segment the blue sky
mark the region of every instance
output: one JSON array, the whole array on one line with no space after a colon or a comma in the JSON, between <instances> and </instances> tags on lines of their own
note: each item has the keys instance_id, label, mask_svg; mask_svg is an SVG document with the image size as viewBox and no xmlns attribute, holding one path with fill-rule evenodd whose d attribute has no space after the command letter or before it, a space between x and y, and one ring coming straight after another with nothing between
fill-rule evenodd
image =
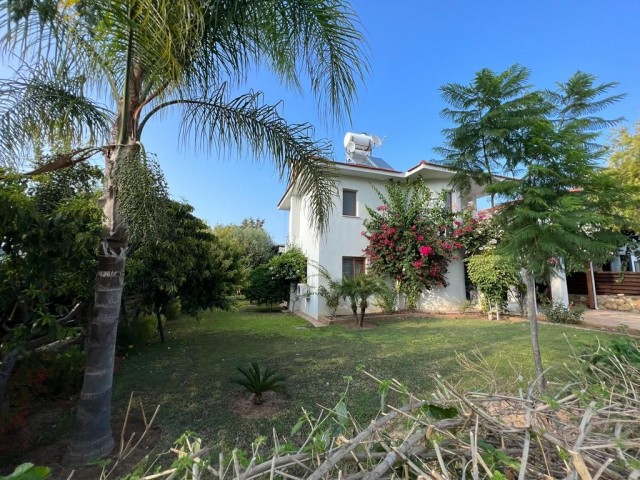
<instances>
[{"instance_id":1,"label":"blue sky","mask_svg":"<svg viewBox=\"0 0 640 480\"><path fill-rule=\"evenodd\" d=\"M385 141L374 153L399 170L405 170L422 160L434 158L433 147L442 144L441 130L449 125L438 114L445 106L437 89L446 82L469 83L475 72L485 67L500 71L517 62L531 69L531 83L537 88L553 88L555 82L565 81L578 70L596 74L601 82L616 81L620 83L617 91L627 93L626 98L607 112L607 117L625 116L627 125L640 118L640 67L637 60L640 44L638 25L640 18L640 0L540 0L536 1L488 0L411 1L355 0L352 4L358 13L368 41L371 71L360 89L351 124L328 125L318 117L315 99L309 94L288 91L267 72L259 71L248 80L247 89L263 91L268 102L282 101L281 114L291 122L310 122L316 126L316 136L333 141L336 160L344 160L342 139L346 131L375 133ZM147 127L145 143L149 151L158 154L173 196L187 201L196 208L196 214L211 224L240 223L246 216L266 218L266 228L277 242L285 242L287 233L287 214L275 208L285 188L268 162L256 163L250 158L198 154L179 144L175 120L168 118Z\"/></svg>"}]
</instances>

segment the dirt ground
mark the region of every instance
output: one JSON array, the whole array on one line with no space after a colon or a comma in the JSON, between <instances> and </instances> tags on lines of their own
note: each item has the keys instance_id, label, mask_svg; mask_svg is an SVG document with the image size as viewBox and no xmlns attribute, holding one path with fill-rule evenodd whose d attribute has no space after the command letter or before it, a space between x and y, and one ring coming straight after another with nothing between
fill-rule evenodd
<instances>
[{"instance_id":1,"label":"dirt ground","mask_svg":"<svg viewBox=\"0 0 640 480\"><path fill-rule=\"evenodd\" d=\"M102 465L92 465L73 469L64 465L64 460L70 442L73 422L73 408L76 402L66 401L42 406L29 415L26 425L12 437L13 442L5 444L0 454L1 462L0 467L3 474L10 473L16 466L27 462L51 468L51 479L95 480L99 479L103 468ZM109 478L117 478L124 473L132 470L144 457L150 453L161 437L161 429L157 426L152 425L136 450L125 460L121 461ZM145 429L145 425L140 413L133 412L128 419L125 435L128 440L134 433L134 439L138 439ZM115 452L103 463L107 471L113 467L117 453L123 425L123 418L115 418L113 431L116 442ZM34 432L39 432L36 437Z\"/></svg>"}]
</instances>

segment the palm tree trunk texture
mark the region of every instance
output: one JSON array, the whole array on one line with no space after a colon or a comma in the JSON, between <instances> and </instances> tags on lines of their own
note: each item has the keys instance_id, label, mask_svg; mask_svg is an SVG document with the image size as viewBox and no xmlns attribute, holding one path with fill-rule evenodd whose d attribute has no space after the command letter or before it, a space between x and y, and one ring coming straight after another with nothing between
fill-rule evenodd
<instances>
[{"instance_id":1,"label":"palm tree trunk texture","mask_svg":"<svg viewBox=\"0 0 640 480\"><path fill-rule=\"evenodd\" d=\"M113 371L117 329L124 279L125 256L116 254L105 241L100 259L96 280L95 300L88 344L87 361L82 389L78 405L75 435L69 452L68 461L73 464L83 464L88 461L108 454L114 448L114 441L111 430L111 406Z\"/></svg>"},{"instance_id":2,"label":"palm tree trunk texture","mask_svg":"<svg viewBox=\"0 0 640 480\"><path fill-rule=\"evenodd\" d=\"M105 182L103 196L101 200L103 209L103 239L100 252L96 280L93 312L87 345L87 360L82 388L76 415L76 426L74 435L66 461L71 464L83 464L107 454L114 448L114 442L111 429L111 409L113 374L117 329L123 290L127 242L126 230L117 210L116 194L117 190L114 180L114 171L117 161L125 161L132 146L116 147L111 154L105 155Z\"/></svg>"},{"instance_id":3,"label":"palm tree trunk texture","mask_svg":"<svg viewBox=\"0 0 640 480\"><path fill-rule=\"evenodd\" d=\"M546 385L539 344L538 329L535 294L535 281L533 273L527 269L524 274L527 291L527 302L528 318L531 330L531 338L534 361L538 385L541 392L545 391Z\"/></svg>"}]
</instances>

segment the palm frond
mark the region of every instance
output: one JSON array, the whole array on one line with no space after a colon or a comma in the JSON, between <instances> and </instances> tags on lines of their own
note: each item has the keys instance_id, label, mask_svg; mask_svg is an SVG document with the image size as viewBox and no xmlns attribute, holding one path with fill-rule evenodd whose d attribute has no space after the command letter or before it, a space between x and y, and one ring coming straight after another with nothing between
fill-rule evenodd
<instances>
[{"instance_id":1,"label":"palm frond","mask_svg":"<svg viewBox=\"0 0 640 480\"><path fill-rule=\"evenodd\" d=\"M108 135L111 125L111 115L108 110L85 95L85 79L74 75L63 65L47 64L39 66L37 70L23 66L13 79L0 80L0 145L1 149L0 160L14 157L20 153L18 149L30 144L51 145L57 143L65 143L70 145L87 144L92 145L103 144Z\"/></svg>"},{"instance_id":2,"label":"palm frond","mask_svg":"<svg viewBox=\"0 0 640 480\"><path fill-rule=\"evenodd\" d=\"M206 147L229 151L236 151L239 155L248 152L258 161L271 160L281 178L295 183L297 191L306 196L308 208L315 227L323 233L333 207L333 196L336 192L334 167L328 159L331 154L329 143L313 140L313 128L308 124L289 125L279 114L276 106L262 104L262 93L254 92L232 99L227 98L225 85L216 91L213 97L197 99L177 99L159 105L141 122L140 131L144 128L146 121L158 110L172 106L182 107L183 118L180 135L184 141L188 141L197 149Z\"/></svg>"},{"instance_id":3,"label":"palm frond","mask_svg":"<svg viewBox=\"0 0 640 480\"><path fill-rule=\"evenodd\" d=\"M254 361L248 366L238 366L237 370L242 374L243 378L232 380L233 382L242 386L248 391L254 394L259 395L268 391L281 392L286 392L286 387L285 383L286 377L280 374L274 369L268 366L263 371L258 362Z\"/></svg>"}]
</instances>

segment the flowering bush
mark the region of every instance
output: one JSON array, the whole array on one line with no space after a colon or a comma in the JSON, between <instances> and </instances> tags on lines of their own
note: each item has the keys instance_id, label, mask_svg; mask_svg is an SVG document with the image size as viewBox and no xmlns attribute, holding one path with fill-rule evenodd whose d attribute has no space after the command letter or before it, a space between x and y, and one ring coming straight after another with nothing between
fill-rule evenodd
<instances>
[{"instance_id":1,"label":"flowering bush","mask_svg":"<svg viewBox=\"0 0 640 480\"><path fill-rule=\"evenodd\" d=\"M445 208L444 196L433 196L423 182L400 183L391 181L386 185L387 197L378 191L382 204L375 209L367 208L371 219L364 222L366 230L362 234L370 241L364 252L369 257L370 267L375 273L388 275L398 283L400 290L407 295L410 308L414 308L419 294L422 290L446 286L446 276L448 264L455 257L455 250L464 248L464 244L454 234L454 215Z\"/></svg>"}]
</instances>

